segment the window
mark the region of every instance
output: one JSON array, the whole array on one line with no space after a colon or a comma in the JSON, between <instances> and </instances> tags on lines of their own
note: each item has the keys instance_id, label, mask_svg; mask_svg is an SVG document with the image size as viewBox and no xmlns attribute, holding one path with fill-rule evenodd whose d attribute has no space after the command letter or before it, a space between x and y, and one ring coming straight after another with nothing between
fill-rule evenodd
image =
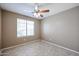
<instances>
[{"instance_id":1,"label":"window","mask_svg":"<svg viewBox=\"0 0 79 59\"><path fill-rule=\"evenodd\" d=\"M17 37L18 37L31 36L35 35L34 34L34 21L30 21L22 19L17 18Z\"/></svg>"},{"instance_id":2,"label":"window","mask_svg":"<svg viewBox=\"0 0 79 59\"><path fill-rule=\"evenodd\" d=\"M18 17L17 22L17 37L21 37L26 36L26 20L22 19L19 19Z\"/></svg>"},{"instance_id":3,"label":"window","mask_svg":"<svg viewBox=\"0 0 79 59\"><path fill-rule=\"evenodd\" d=\"M33 36L34 34L34 22L32 21L27 21L27 36Z\"/></svg>"}]
</instances>

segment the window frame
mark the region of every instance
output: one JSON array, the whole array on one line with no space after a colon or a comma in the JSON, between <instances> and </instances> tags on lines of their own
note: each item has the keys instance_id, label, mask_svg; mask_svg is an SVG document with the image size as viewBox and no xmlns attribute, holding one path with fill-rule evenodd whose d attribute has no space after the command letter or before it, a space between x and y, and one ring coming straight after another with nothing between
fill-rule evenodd
<instances>
[{"instance_id":1,"label":"window frame","mask_svg":"<svg viewBox=\"0 0 79 59\"><path fill-rule=\"evenodd\" d=\"M35 22L31 20L27 20L26 24L28 21L33 22L33 35L27 35L27 36L34 36L35 35ZM26 31L26 34L27 34L27 31ZM27 24L26 25L27 26ZM27 29L26 30L27 30Z\"/></svg>"},{"instance_id":2,"label":"window frame","mask_svg":"<svg viewBox=\"0 0 79 59\"><path fill-rule=\"evenodd\" d=\"M18 27L17 25L17 35L16 34L17 38L26 37L34 36L35 34L35 22L31 20L27 20L22 18L17 18L17 21L18 19L21 20L25 20L26 22L26 35L24 35L20 36L22 35L18 36ZM30 21L34 23L33 26L33 35L27 35L27 21ZM18 25L18 21L17 23L17 24Z\"/></svg>"},{"instance_id":3,"label":"window frame","mask_svg":"<svg viewBox=\"0 0 79 59\"><path fill-rule=\"evenodd\" d=\"M27 32L25 30L26 34L24 35L19 35L18 37L18 22L17 23L17 35L18 39L20 37L26 37ZM25 20L26 22L26 20L21 18L17 18L17 21L19 20L23 21L21 20ZM26 28L25 26L26 30L28 29ZM26 26L26 23L25 24Z\"/></svg>"}]
</instances>

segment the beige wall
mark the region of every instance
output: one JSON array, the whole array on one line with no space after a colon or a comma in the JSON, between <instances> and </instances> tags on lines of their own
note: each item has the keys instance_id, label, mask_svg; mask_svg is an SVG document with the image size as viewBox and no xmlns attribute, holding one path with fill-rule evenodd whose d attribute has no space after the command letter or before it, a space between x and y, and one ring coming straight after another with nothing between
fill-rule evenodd
<instances>
[{"instance_id":1,"label":"beige wall","mask_svg":"<svg viewBox=\"0 0 79 59\"><path fill-rule=\"evenodd\" d=\"M1 48L1 8L0 10L0 50Z\"/></svg>"},{"instance_id":2,"label":"beige wall","mask_svg":"<svg viewBox=\"0 0 79 59\"><path fill-rule=\"evenodd\" d=\"M62 12L59 13L48 17L49 18L44 19L41 24L42 28L42 39L44 39L52 42L60 45L74 50L79 51L79 7L74 7L76 8L73 8L69 10Z\"/></svg>"},{"instance_id":3,"label":"beige wall","mask_svg":"<svg viewBox=\"0 0 79 59\"><path fill-rule=\"evenodd\" d=\"M2 36L2 48L3 48L7 47L12 46L26 42L31 40L40 39L40 21L36 19L24 16L17 14L6 11L3 11L2 14L3 18L2 16L2 29L3 29L2 33L3 31ZM16 36L17 32L16 33L17 29L16 25L17 26L16 20L17 22L17 18L23 18L21 19L31 20L35 22L35 35L33 36L20 38L17 38L17 34Z\"/></svg>"}]
</instances>

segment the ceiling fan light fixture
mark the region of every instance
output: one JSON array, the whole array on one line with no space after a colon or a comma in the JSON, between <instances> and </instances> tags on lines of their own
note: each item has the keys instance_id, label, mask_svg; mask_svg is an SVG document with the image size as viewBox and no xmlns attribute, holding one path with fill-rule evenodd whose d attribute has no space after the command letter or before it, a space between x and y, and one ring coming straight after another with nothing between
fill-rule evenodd
<instances>
[{"instance_id":1,"label":"ceiling fan light fixture","mask_svg":"<svg viewBox=\"0 0 79 59\"><path fill-rule=\"evenodd\" d=\"M39 16L40 18L40 13L34 13L34 16L38 18Z\"/></svg>"},{"instance_id":2,"label":"ceiling fan light fixture","mask_svg":"<svg viewBox=\"0 0 79 59\"><path fill-rule=\"evenodd\" d=\"M39 10L39 6L36 2L33 14L33 16L37 18L40 17L44 17L43 14L44 13L50 12L48 11L50 10L46 8L40 9Z\"/></svg>"}]
</instances>

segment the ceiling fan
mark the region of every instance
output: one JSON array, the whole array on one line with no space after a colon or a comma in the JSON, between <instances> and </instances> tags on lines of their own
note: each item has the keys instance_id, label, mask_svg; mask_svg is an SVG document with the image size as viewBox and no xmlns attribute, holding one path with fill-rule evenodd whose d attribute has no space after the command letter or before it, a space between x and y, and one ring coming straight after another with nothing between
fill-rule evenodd
<instances>
[{"instance_id":1,"label":"ceiling fan","mask_svg":"<svg viewBox=\"0 0 79 59\"><path fill-rule=\"evenodd\" d=\"M43 8L39 9L39 5L37 4L35 4L34 12L32 12L33 14L33 16L38 17L43 17L43 13L46 13L50 11L49 9L45 8Z\"/></svg>"}]
</instances>

